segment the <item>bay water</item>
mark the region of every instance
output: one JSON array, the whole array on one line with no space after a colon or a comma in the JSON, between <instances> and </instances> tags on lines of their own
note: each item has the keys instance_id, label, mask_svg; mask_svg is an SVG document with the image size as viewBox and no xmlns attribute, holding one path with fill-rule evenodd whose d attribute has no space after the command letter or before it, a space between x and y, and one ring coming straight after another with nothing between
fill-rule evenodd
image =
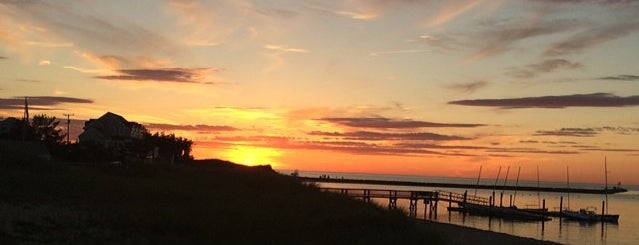
<instances>
[{"instance_id":1,"label":"bay water","mask_svg":"<svg viewBox=\"0 0 639 245\"><path fill-rule=\"evenodd\" d=\"M608 195L608 214L620 214L619 223L589 223L570 221L553 216L551 221L541 222L527 222L506 220L477 216L464 215L460 213L447 211L448 203L440 201L438 205L437 217L432 219L437 222L447 223L542 240L552 241L564 244L591 244L596 245L639 244L639 186L624 186L629 192ZM497 183L495 190L496 204L500 204L500 195L503 195L503 202L504 206L510 205L511 199L518 208L533 208L542 207L544 200L547 208L551 211L559 211L560 200L563 196L563 205L573 210L585 208L601 213L602 203L605 199L605 195L594 194L559 193L516 191L504 191L498 188L504 184L504 180L500 179ZM308 172L300 171L299 175L305 177L320 177L353 179L401 181L443 183L476 184L477 178L426 177L421 176L369 174L326 172ZM334 188L353 188L387 190L431 191L438 190L461 193L468 191L469 195L476 194L487 198L492 195L493 190L484 190L449 188L440 188L405 186L333 183L319 183L319 187ZM602 189L604 184L584 183L570 183L570 188ZM541 181L538 186L547 187L566 187L567 183ZM424 202L418 202L417 218L426 218ZM537 186L537 181L520 180L518 186ZM400 200L397 201L398 207L408 211L409 200ZM495 179L480 179L480 185L495 185ZM374 199L375 202L382 206L388 205L388 199ZM515 180L507 180L506 185L515 185ZM289 174L293 171L281 170L281 174Z\"/></svg>"}]
</instances>

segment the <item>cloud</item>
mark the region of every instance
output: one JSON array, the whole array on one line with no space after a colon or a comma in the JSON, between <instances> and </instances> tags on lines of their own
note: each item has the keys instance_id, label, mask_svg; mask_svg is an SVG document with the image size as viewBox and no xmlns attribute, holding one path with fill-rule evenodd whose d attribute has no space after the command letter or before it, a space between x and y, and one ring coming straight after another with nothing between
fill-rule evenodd
<instances>
[{"instance_id":1,"label":"cloud","mask_svg":"<svg viewBox=\"0 0 639 245\"><path fill-rule=\"evenodd\" d=\"M463 0L461 1L449 1L451 2L446 1L444 6L440 10L428 23L428 27L435 27L443 25L454 20L466 12L471 10L485 1L481 0Z\"/></svg>"},{"instance_id":2,"label":"cloud","mask_svg":"<svg viewBox=\"0 0 639 245\"><path fill-rule=\"evenodd\" d=\"M576 62L572 62L568 60L564 59L548 59L541 62L527 65L525 68L513 69L507 73L518 78L529 78L536 77L538 74L549 73L559 69L564 70L571 70L581 68L584 66L580 63Z\"/></svg>"},{"instance_id":3,"label":"cloud","mask_svg":"<svg viewBox=\"0 0 639 245\"><path fill-rule=\"evenodd\" d=\"M5 56L0 56L0 60L4 60L9 58Z\"/></svg>"},{"instance_id":4,"label":"cloud","mask_svg":"<svg viewBox=\"0 0 639 245\"><path fill-rule=\"evenodd\" d=\"M409 148L415 148L436 149L447 149L466 150L478 150L495 149L490 147L476 146L454 145L440 145L434 144L414 143L398 143L400 144L395 144L396 147Z\"/></svg>"},{"instance_id":5,"label":"cloud","mask_svg":"<svg viewBox=\"0 0 639 245\"><path fill-rule=\"evenodd\" d=\"M229 126L207 125L202 124L194 125L182 125L168 124L154 123L150 123L145 125L146 127L152 129L160 131L165 131L163 130L172 131L176 130L187 131L194 131L209 132L232 131L237 131L241 129Z\"/></svg>"},{"instance_id":6,"label":"cloud","mask_svg":"<svg viewBox=\"0 0 639 245\"><path fill-rule=\"evenodd\" d=\"M597 135L598 134L597 130L596 130L592 128L562 128L558 130L546 131L538 131L533 135L538 136L560 136L581 137L593 137Z\"/></svg>"},{"instance_id":7,"label":"cloud","mask_svg":"<svg viewBox=\"0 0 639 245\"><path fill-rule=\"evenodd\" d=\"M452 38L444 35L432 36L434 35L427 35L425 34L420 36L418 40L423 43L424 43L429 46L434 48L445 49L455 49L456 46L460 44Z\"/></svg>"},{"instance_id":8,"label":"cloud","mask_svg":"<svg viewBox=\"0 0 639 245\"><path fill-rule=\"evenodd\" d=\"M41 80L29 79L16 79L15 81L21 82L32 83L38 83L42 82Z\"/></svg>"},{"instance_id":9,"label":"cloud","mask_svg":"<svg viewBox=\"0 0 639 245\"><path fill-rule=\"evenodd\" d=\"M135 55L150 53L167 55L171 56L176 55L177 46L159 34L136 23L130 22L120 18L114 18L93 10L89 3L82 2L60 1L4 1L3 5L12 20L18 23L28 23L37 27L37 31L33 31L34 37L26 36L27 40L22 40L40 46L54 44L54 47L66 47L71 46L97 53L112 53L117 52Z\"/></svg>"},{"instance_id":10,"label":"cloud","mask_svg":"<svg viewBox=\"0 0 639 245\"><path fill-rule=\"evenodd\" d=\"M380 57L383 56L392 56L404 54L414 54L419 53L430 52L430 50L428 49L410 49L408 50L403 50L383 51L375 51L370 53L370 56Z\"/></svg>"},{"instance_id":11,"label":"cloud","mask_svg":"<svg viewBox=\"0 0 639 245\"><path fill-rule=\"evenodd\" d=\"M141 81L175 82L178 83L191 83L212 84L209 82L205 82L206 74L213 69L211 68L161 68L159 69L123 69L115 70L121 74L119 75L110 75L94 76L94 78L109 80L118 80ZM219 71L218 69L213 71Z\"/></svg>"},{"instance_id":12,"label":"cloud","mask_svg":"<svg viewBox=\"0 0 639 245\"><path fill-rule=\"evenodd\" d=\"M590 151L609 152L639 152L639 149L619 148L604 148L593 146L574 146L580 150L585 151Z\"/></svg>"},{"instance_id":13,"label":"cloud","mask_svg":"<svg viewBox=\"0 0 639 245\"><path fill-rule=\"evenodd\" d=\"M336 132L328 132L314 131L308 134L310 135L317 136L333 137L338 138L343 138L347 140L367 140L371 141L386 140L422 140L439 141L462 140L468 140L471 138L467 138L458 136L451 136L432 133L425 132L411 133L384 133L365 131L348 132L344 133Z\"/></svg>"},{"instance_id":14,"label":"cloud","mask_svg":"<svg viewBox=\"0 0 639 245\"><path fill-rule=\"evenodd\" d=\"M578 107L618 107L635 106L639 105L639 96L634 96L622 97L607 93L595 93L591 94L580 94L553 96L530 97L501 99L483 99L467 100L451 101L447 104L474 106L497 107L503 109L530 108L555 108Z\"/></svg>"},{"instance_id":15,"label":"cloud","mask_svg":"<svg viewBox=\"0 0 639 245\"><path fill-rule=\"evenodd\" d=\"M52 64L51 63L51 61L47 60L41 60L41 62L40 60L38 64L41 66L48 65Z\"/></svg>"},{"instance_id":16,"label":"cloud","mask_svg":"<svg viewBox=\"0 0 639 245\"><path fill-rule=\"evenodd\" d=\"M48 110L53 109L52 106L54 106L65 103L76 104L90 104L94 102L93 100L78 98L69 97L49 96L31 96L26 98L30 109L44 110ZM20 109L24 108L24 97L14 97L6 99L0 98L0 109Z\"/></svg>"},{"instance_id":17,"label":"cloud","mask_svg":"<svg viewBox=\"0 0 639 245\"><path fill-rule=\"evenodd\" d=\"M639 22L627 23L623 22L621 23L615 23L603 26L596 26L580 32L567 39L561 41L554 44L543 53L548 56L555 56L577 54L594 46L617 39L621 38L639 30Z\"/></svg>"},{"instance_id":18,"label":"cloud","mask_svg":"<svg viewBox=\"0 0 639 245\"><path fill-rule=\"evenodd\" d=\"M602 80L606 80L625 81L639 81L639 75L618 75L616 76L609 76L597 78L597 79Z\"/></svg>"},{"instance_id":19,"label":"cloud","mask_svg":"<svg viewBox=\"0 0 639 245\"><path fill-rule=\"evenodd\" d=\"M296 48L291 48L284 46L280 45L276 45L268 44L263 47L266 49L281 52L300 53L308 53L308 50L304 49Z\"/></svg>"},{"instance_id":20,"label":"cloud","mask_svg":"<svg viewBox=\"0 0 639 245\"><path fill-rule=\"evenodd\" d=\"M467 128L485 126L485 124L450 123L439 123L423 121L417 121L408 119L402 120L393 119L381 117L357 117L345 118L330 117L326 118L316 119L319 120L350 127L362 128L395 129L417 128L428 127L456 127Z\"/></svg>"},{"instance_id":21,"label":"cloud","mask_svg":"<svg viewBox=\"0 0 639 245\"><path fill-rule=\"evenodd\" d=\"M534 21L518 19L502 21L485 23L477 34L473 34L467 41L468 44L476 49L471 56L471 59L481 59L487 57L498 55L511 50L520 42L529 39L537 37L571 31L586 25L586 21L557 19L540 21L534 20ZM483 40L477 43L476 40Z\"/></svg>"},{"instance_id":22,"label":"cloud","mask_svg":"<svg viewBox=\"0 0 639 245\"><path fill-rule=\"evenodd\" d=\"M527 148L500 148L502 149L498 149L488 150L488 152L507 153L516 153L537 154L555 154L562 155L579 154L579 152L577 151L558 151L542 150Z\"/></svg>"},{"instance_id":23,"label":"cloud","mask_svg":"<svg viewBox=\"0 0 639 245\"><path fill-rule=\"evenodd\" d=\"M474 82L461 83L457 83L448 85L447 88L460 92L465 93L472 93L478 90L487 86L489 84L485 81L472 81Z\"/></svg>"}]
</instances>

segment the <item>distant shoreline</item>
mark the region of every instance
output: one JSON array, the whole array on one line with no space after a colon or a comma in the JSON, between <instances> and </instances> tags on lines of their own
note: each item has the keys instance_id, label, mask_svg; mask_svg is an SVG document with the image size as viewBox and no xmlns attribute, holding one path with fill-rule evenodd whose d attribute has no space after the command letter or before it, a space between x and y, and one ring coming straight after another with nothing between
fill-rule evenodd
<instances>
[{"instance_id":1,"label":"distant shoreline","mask_svg":"<svg viewBox=\"0 0 639 245\"><path fill-rule=\"evenodd\" d=\"M482 185L447 183L424 182L402 181L378 180L356 179L332 178L300 177L299 178L304 181L326 183L338 183L359 184L382 185L407 186L424 187L435 187L471 189L495 189L495 186L491 185ZM592 189L578 188L543 187L520 186L498 186L498 189L503 190L534 191L546 192L569 193L594 194L612 194L625 192L628 190L624 188Z\"/></svg>"}]
</instances>

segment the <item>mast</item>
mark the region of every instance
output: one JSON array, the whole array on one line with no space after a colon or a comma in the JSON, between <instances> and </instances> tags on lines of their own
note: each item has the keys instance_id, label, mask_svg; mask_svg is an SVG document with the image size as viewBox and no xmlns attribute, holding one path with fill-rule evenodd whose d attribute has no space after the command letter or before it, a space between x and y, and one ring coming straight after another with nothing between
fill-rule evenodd
<instances>
[{"instance_id":1,"label":"mast","mask_svg":"<svg viewBox=\"0 0 639 245\"><path fill-rule=\"evenodd\" d=\"M521 167L520 165L518 169L518 173L517 175L515 188L513 200L513 206L515 206L515 202L517 194L518 183L520 175Z\"/></svg>"},{"instance_id":2,"label":"mast","mask_svg":"<svg viewBox=\"0 0 639 245\"><path fill-rule=\"evenodd\" d=\"M540 182L539 171L539 167L537 163L537 188L538 192L537 190L538 202L538 207L541 207L540 198Z\"/></svg>"},{"instance_id":3,"label":"mast","mask_svg":"<svg viewBox=\"0 0 639 245\"><path fill-rule=\"evenodd\" d=\"M480 165L479 175L478 176L476 185L475 190L475 194L473 195L477 196L477 188L479 184L480 179L483 165Z\"/></svg>"},{"instance_id":4,"label":"mast","mask_svg":"<svg viewBox=\"0 0 639 245\"><path fill-rule=\"evenodd\" d=\"M500 174L502 168L500 165L498 172L498 174L495 180L493 187L493 192L495 191L497 182L498 182Z\"/></svg>"},{"instance_id":5,"label":"mast","mask_svg":"<svg viewBox=\"0 0 639 245\"><path fill-rule=\"evenodd\" d=\"M503 185L502 192L503 194L506 184L509 173L510 166L508 166L506 174L504 180Z\"/></svg>"},{"instance_id":6,"label":"mast","mask_svg":"<svg viewBox=\"0 0 639 245\"><path fill-rule=\"evenodd\" d=\"M608 184L607 186L608 181L607 172L608 174L607 167L607 158L605 155L604 159L605 175L605 190L604 188L605 196L605 214L608 214L608 205L609 207L608 200Z\"/></svg>"},{"instance_id":7,"label":"mast","mask_svg":"<svg viewBox=\"0 0 639 245\"><path fill-rule=\"evenodd\" d=\"M568 188L567 197L567 208L569 211L570 207L570 189L569 172L569 168L568 164L566 168L567 170L566 169L567 177L567 190Z\"/></svg>"},{"instance_id":8,"label":"mast","mask_svg":"<svg viewBox=\"0 0 639 245\"><path fill-rule=\"evenodd\" d=\"M496 185L498 182L502 167L501 165L499 168L498 174L496 178L493 186L492 196L492 200L493 206L496 202L496 197L495 195Z\"/></svg>"}]
</instances>

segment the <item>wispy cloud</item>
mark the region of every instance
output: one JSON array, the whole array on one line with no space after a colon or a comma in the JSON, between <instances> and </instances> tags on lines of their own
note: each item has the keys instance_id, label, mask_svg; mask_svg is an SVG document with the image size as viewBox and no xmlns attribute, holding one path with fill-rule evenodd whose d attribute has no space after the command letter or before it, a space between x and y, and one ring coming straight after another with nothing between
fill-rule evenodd
<instances>
[{"instance_id":1,"label":"wispy cloud","mask_svg":"<svg viewBox=\"0 0 639 245\"><path fill-rule=\"evenodd\" d=\"M420 36L418 40L423 43L424 43L429 46L435 48L447 50L450 49L455 49L459 44L457 41L450 37L445 35L427 35L425 34Z\"/></svg>"},{"instance_id":2,"label":"wispy cloud","mask_svg":"<svg viewBox=\"0 0 639 245\"><path fill-rule=\"evenodd\" d=\"M167 130L168 131L177 131L175 130L186 131L210 132L233 131L237 131L241 129L229 126L209 125L202 124L192 125L165 124L157 123L149 123L144 125L150 129L161 131Z\"/></svg>"},{"instance_id":3,"label":"wispy cloud","mask_svg":"<svg viewBox=\"0 0 639 245\"><path fill-rule=\"evenodd\" d=\"M530 64L522 68L514 68L506 73L510 75L517 78L532 78L537 76L540 74L550 73L557 70L572 70L581 68L584 66L578 62L572 62L568 60L564 59L548 59L538 63Z\"/></svg>"},{"instance_id":4,"label":"wispy cloud","mask_svg":"<svg viewBox=\"0 0 639 245\"><path fill-rule=\"evenodd\" d=\"M440 123L423 121L419 121L407 119L402 120L379 117L349 117L345 118L333 117L317 119L319 120L337 124L350 127L361 128L394 129L420 128L425 127L458 127L467 128L485 126L484 124L451 123Z\"/></svg>"},{"instance_id":5,"label":"wispy cloud","mask_svg":"<svg viewBox=\"0 0 639 245\"><path fill-rule=\"evenodd\" d=\"M620 23L615 23L608 25L596 26L580 32L571 37L556 43L549 47L544 53L545 55L550 56L570 55L573 54L580 53L587 49L600 44L624 37L639 30L639 22L632 22L630 23L622 22Z\"/></svg>"},{"instance_id":6,"label":"wispy cloud","mask_svg":"<svg viewBox=\"0 0 639 245\"><path fill-rule=\"evenodd\" d=\"M471 10L477 6L484 1L482 0L464 0L460 1L445 1L444 5L434 17L428 21L428 26L433 27L440 26L452 21L466 12Z\"/></svg>"},{"instance_id":7,"label":"wispy cloud","mask_svg":"<svg viewBox=\"0 0 639 245\"><path fill-rule=\"evenodd\" d=\"M515 153L536 154L550 154L563 155L580 154L580 152L576 151L569 151L559 150L561 151L544 150L528 148L499 148L501 149L496 149L488 150L488 152L507 153Z\"/></svg>"},{"instance_id":8,"label":"wispy cloud","mask_svg":"<svg viewBox=\"0 0 639 245\"><path fill-rule=\"evenodd\" d=\"M477 106L496 107L504 109L527 108L555 108L578 107L614 107L639 106L639 96L620 97L609 93L594 93L592 94L580 94L553 96L529 97L501 99L482 99L449 101L448 104L472 106Z\"/></svg>"},{"instance_id":9,"label":"wispy cloud","mask_svg":"<svg viewBox=\"0 0 639 245\"><path fill-rule=\"evenodd\" d=\"M15 81L21 82L32 83L38 83L42 82L41 80L31 79L16 79Z\"/></svg>"},{"instance_id":10,"label":"wispy cloud","mask_svg":"<svg viewBox=\"0 0 639 245\"><path fill-rule=\"evenodd\" d=\"M602 80L606 80L625 81L639 81L639 75L618 75L616 76L609 76L597 78L597 79Z\"/></svg>"},{"instance_id":11,"label":"wispy cloud","mask_svg":"<svg viewBox=\"0 0 639 245\"><path fill-rule=\"evenodd\" d=\"M50 39L64 39L57 42L65 45L56 45L56 47L67 46L77 47L86 50L90 50L95 53L104 53L125 52L132 55L153 54L175 55L177 48L172 42L152 30L138 24L105 16L95 11L89 6L82 2L73 2L74 7L68 7L72 2L64 1L4 1L4 6L16 21L31 23L40 27L39 32L32 32L40 37L36 40L26 40L33 45L42 45L41 40L47 40L47 43L51 43Z\"/></svg>"},{"instance_id":12,"label":"wispy cloud","mask_svg":"<svg viewBox=\"0 0 639 245\"><path fill-rule=\"evenodd\" d=\"M370 53L370 56L380 57L383 56L392 56L406 54L413 54L429 52L431 51L428 49L410 49L408 50L402 50L382 51L375 51Z\"/></svg>"},{"instance_id":13,"label":"wispy cloud","mask_svg":"<svg viewBox=\"0 0 639 245\"><path fill-rule=\"evenodd\" d=\"M639 128L618 126L605 126L601 127L577 128L563 128L555 130L538 130L532 135L537 136L558 136L581 137L593 137L605 132L614 133L621 135L626 135L639 134ZM563 144L573 144L576 142L569 142L565 141L555 142L544 141L543 143L554 144L558 143Z\"/></svg>"},{"instance_id":14,"label":"wispy cloud","mask_svg":"<svg viewBox=\"0 0 639 245\"><path fill-rule=\"evenodd\" d=\"M160 69L120 69L116 71L120 73L119 75L109 75L95 76L94 78L110 80L146 81L168 82L185 83L191 83L212 84L209 82L205 81L207 73L212 70L219 71L211 68L164 68Z\"/></svg>"},{"instance_id":15,"label":"wispy cloud","mask_svg":"<svg viewBox=\"0 0 639 245\"><path fill-rule=\"evenodd\" d=\"M300 53L308 53L308 50L299 48L292 48L281 45L278 45L268 44L264 46L265 49L275 51L281 52Z\"/></svg>"},{"instance_id":16,"label":"wispy cloud","mask_svg":"<svg viewBox=\"0 0 639 245\"><path fill-rule=\"evenodd\" d=\"M593 137L597 135L598 134L597 130L596 130L592 128L562 128L558 130L546 131L538 131L533 135L538 136L559 136L580 137Z\"/></svg>"},{"instance_id":17,"label":"wispy cloud","mask_svg":"<svg viewBox=\"0 0 639 245\"><path fill-rule=\"evenodd\" d=\"M46 110L53 109L53 106L69 103L72 104L90 104L95 101L88 99L70 97L46 96L28 96L27 98L30 109ZM8 98L6 99L0 98L0 108L5 109L19 109L24 108L24 97L14 97L12 98Z\"/></svg>"},{"instance_id":18,"label":"wispy cloud","mask_svg":"<svg viewBox=\"0 0 639 245\"><path fill-rule=\"evenodd\" d=\"M5 56L0 56L0 60L4 60L9 58Z\"/></svg>"},{"instance_id":19,"label":"wispy cloud","mask_svg":"<svg viewBox=\"0 0 639 245\"><path fill-rule=\"evenodd\" d=\"M481 26L480 33L472 35L468 41L471 47L477 47L471 56L471 59L480 59L501 54L511 50L518 44L523 41L537 37L571 31L586 25L586 21L576 20L571 20L555 19L544 21L534 21L522 19L516 19L503 21L487 23ZM477 39L482 40L482 42L476 43Z\"/></svg>"},{"instance_id":20,"label":"wispy cloud","mask_svg":"<svg viewBox=\"0 0 639 245\"><path fill-rule=\"evenodd\" d=\"M459 136L452 136L426 132L408 133L385 133L366 131L344 132L346 133L334 132L328 132L314 131L308 134L310 135L317 136L333 137L342 138L349 140L366 140L370 141L391 140L415 140L438 141L465 140L469 140L470 138L461 137Z\"/></svg>"},{"instance_id":21,"label":"wispy cloud","mask_svg":"<svg viewBox=\"0 0 639 245\"><path fill-rule=\"evenodd\" d=\"M460 92L465 93L472 93L487 86L489 82L483 81L471 81L473 82L461 83L456 83L448 85L447 88Z\"/></svg>"}]
</instances>

